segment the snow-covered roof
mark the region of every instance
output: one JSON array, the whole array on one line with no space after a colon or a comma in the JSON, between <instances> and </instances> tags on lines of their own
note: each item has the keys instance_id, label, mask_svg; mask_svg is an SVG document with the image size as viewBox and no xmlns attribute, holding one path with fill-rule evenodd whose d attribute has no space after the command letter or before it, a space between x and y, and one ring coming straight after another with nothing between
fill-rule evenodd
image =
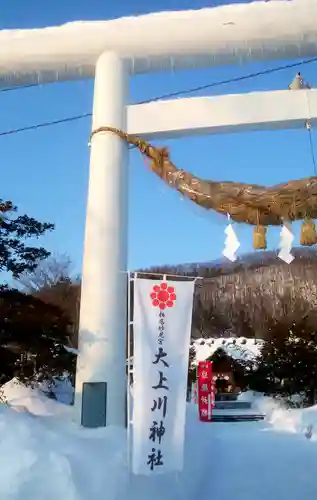
<instances>
[{"instance_id":1,"label":"snow-covered roof","mask_svg":"<svg viewBox=\"0 0 317 500\"><path fill-rule=\"evenodd\" d=\"M259 339L247 339L243 337L231 337L229 338L210 338L208 339L202 338L192 341L191 346L195 352L196 361L202 361L210 357L216 350L220 348L234 359L241 360L250 361L260 354L263 344L263 340Z\"/></svg>"},{"instance_id":2,"label":"snow-covered roof","mask_svg":"<svg viewBox=\"0 0 317 500\"><path fill-rule=\"evenodd\" d=\"M197 362L205 360L211 356L217 349L221 348L230 356L234 359L238 360L251 361L257 357L261 353L261 349L264 343L264 341L260 339L248 339L244 337L229 337L227 338L200 338L191 341L189 347L194 350L194 359L191 365L195 366ZM130 369L133 365L133 355L130 358ZM126 362L128 366L128 358Z\"/></svg>"}]
</instances>

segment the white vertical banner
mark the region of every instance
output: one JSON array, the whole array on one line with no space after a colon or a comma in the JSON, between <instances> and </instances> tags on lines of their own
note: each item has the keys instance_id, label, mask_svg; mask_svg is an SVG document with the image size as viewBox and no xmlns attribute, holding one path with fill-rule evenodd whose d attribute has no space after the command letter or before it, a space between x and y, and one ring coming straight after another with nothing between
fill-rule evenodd
<instances>
[{"instance_id":1,"label":"white vertical banner","mask_svg":"<svg viewBox=\"0 0 317 500\"><path fill-rule=\"evenodd\" d=\"M143 279L135 279L134 291L134 372L132 438L132 470L134 474L150 475L182 470L183 464L185 429L187 384L190 335L195 281L163 281Z\"/></svg>"}]
</instances>

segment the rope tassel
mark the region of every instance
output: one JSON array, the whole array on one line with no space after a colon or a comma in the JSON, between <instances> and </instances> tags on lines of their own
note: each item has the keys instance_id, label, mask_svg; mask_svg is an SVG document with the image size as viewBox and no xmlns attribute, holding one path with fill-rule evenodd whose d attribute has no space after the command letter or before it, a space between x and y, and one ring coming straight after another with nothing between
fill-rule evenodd
<instances>
[{"instance_id":1,"label":"rope tassel","mask_svg":"<svg viewBox=\"0 0 317 500\"><path fill-rule=\"evenodd\" d=\"M302 224L300 238L300 244L304 246L311 246L317 243L317 236L315 222L310 219L306 219Z\"/></svg>"},{"instance_id":2,"label":"rope tassel","mask_svg":"<svg viewBox=\"0 0 317 500\"><path fill-rule=\"evenodd\" d=\"M267 248L267 242L266 238L267 228L264 226L258 225L254 227L253 238L253 245L254 249L262 249L262 250Z\"/></svg>"}]
</instances>

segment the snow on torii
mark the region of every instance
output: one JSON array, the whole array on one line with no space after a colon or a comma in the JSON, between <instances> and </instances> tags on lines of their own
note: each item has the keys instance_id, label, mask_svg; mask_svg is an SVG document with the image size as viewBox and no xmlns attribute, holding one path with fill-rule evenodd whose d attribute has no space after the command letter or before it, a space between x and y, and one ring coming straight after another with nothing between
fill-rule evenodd
<instances>
[{"instance_id":1,"label":"snow on torii","mask_svg":"<svg viewBox=\"0 0 317 500\"><path fill-rule=\"evenodd\" d=\"M317 17L317 0L271 0L265 2L259 1L248 4L227 5L193 11L164 12L104 21L71 22L58 27L22 30L0 30L0 82L2 86L50 82L58 80L93 78L98 57L105 51L112 51L129 63L129 73L134 74L166 69L193 68L200 66L215 66L262 60L302 58L316 56L317 36L315 21Z\"/></svg>"}]
</instances>

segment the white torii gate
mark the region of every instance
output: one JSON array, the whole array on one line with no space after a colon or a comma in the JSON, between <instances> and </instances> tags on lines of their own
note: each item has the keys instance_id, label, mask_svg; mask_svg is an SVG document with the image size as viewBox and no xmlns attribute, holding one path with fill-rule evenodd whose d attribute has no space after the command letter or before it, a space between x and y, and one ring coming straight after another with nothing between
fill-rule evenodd
<instances>
[{"instance_id":1,"label":"white torii gate","mask_svg":"<svg viewBox=\"0 0 317 500\"><path fill-rule=\"evenodd\" d=\"M162 70L233 64L255 60L290 59L317 56L317 0L270 1L239 4L194 11L164 13L107 21L70 23L60 27L29 30L0 30L0 86L5 87L95 77L95 83L92 128L112 126L149 139L177 137L193 134L222 133L303 126L308 117L313 121L317 119L317 91L288 92L281 91L184 99L128 106L128 92L129 78L138 73ZM106 424L125 425L126 360L125 339L127 314L126 281L128 246L127 236L128 216L128 146L115 135L100 132L92 138L83 267L75 405L77 421L82 422L83 383L106 382Z\"/></svg>"}]
</instances>

